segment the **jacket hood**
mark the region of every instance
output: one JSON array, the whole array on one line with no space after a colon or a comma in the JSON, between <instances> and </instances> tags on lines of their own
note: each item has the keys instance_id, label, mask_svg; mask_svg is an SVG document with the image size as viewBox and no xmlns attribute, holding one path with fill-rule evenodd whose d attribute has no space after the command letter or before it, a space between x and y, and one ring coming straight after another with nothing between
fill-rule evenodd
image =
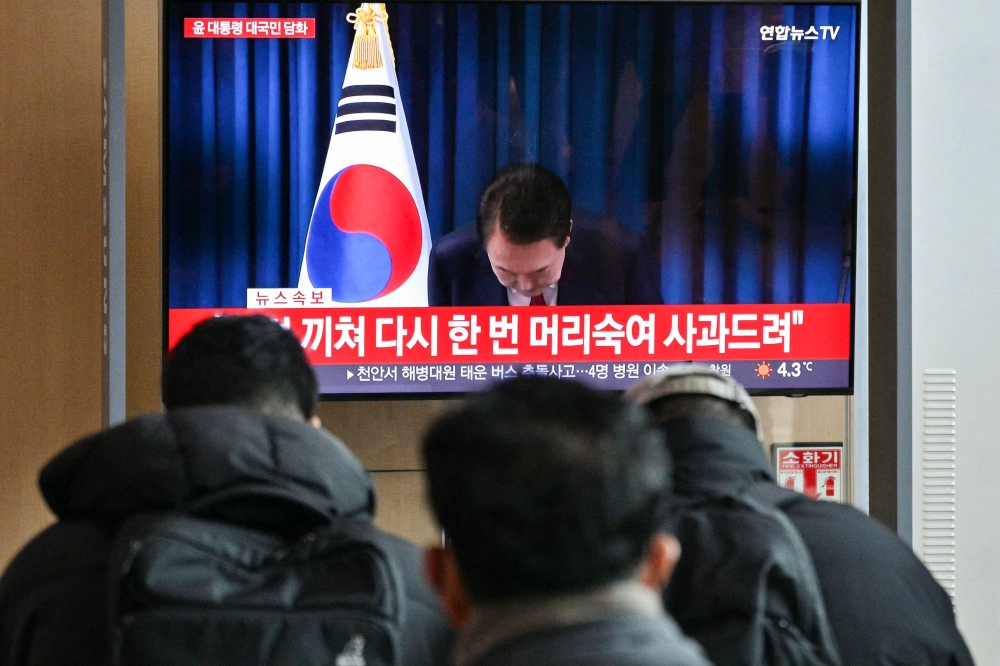
<instances>
[{"instance_id":1,"label":"jacket hood","mask_svg":"<svg viewBox=\"0 0 1000 666\"><path fill-rule=\"evenodd\" d=\"M706 417L687 417L669 421L662 427L674 464L674 491L681 495L696 495L714 491L734 491L760 479L774 481L773 471L761 444L754 433L746 428L724 420Z\"/></svg>"},{"instance_id":2,"label":"jacket hood","mask_svg":"<svg viewBox=\"0 0 1000 666\"><path fill-rule=\"evenodd\" d=\"M138 513L157 511L180 511L275 531L303 531L329 522L336 516L370 518L375 512L375 493L369 476L357 459L339 439L306 423L232 406L179 408L166 414L148 414L82 439L56 455L41 471L39 485L48 505L61 520L86 519L119 522Z\"/></svg>"}]
</instances>

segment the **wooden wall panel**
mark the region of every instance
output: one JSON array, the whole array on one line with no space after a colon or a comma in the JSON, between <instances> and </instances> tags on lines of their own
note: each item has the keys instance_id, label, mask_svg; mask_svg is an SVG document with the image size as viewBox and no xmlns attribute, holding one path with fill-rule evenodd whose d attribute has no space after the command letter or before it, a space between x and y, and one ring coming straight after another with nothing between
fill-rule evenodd
<instances>
[{"instance_id":1,"label":"wooden wall panel","mask_svg":"<svg viewBox=\"0 0 1000 666\"><path fill-rule=\"evenodd\" d=\"M378 472L372 474L378 497L378 501L375 524L382 529L407 539L421 546L441 544L441 532L436 523L427 500L425 475L421 472Z\"/></svg>"},{"instance_id":2,"label":"wooden wall panel","mask_svg":"<svg viewBox=\"0 0 1000 666\"><path fill-rule=\"evenodd\" d=\"M440 542L440 535L426 498L425 476L419 450L421 439L432 420L453 403L446 401L375 401L371 402L330 402L319 405L318 413L325 428L337 434L355 453L372 473L378 496L378 506L375 523L381 528L422 545Z\"/></svg>"},{"instance_id":3,"label":"wooden wall panel","mask_svg":"<svg viewBox=\"0 0 1000 666\"><path fill-rule=\"evenodd\" d=\"M447 401L374 401L370 402L332 402L320 404L318 413L327 429L335 433L351 447L370 471L389 470L393 471L422 469L419 450L419 444L426 429L434 418L452 404Z\"/></svg>"},{"instance_id":4,"label":"wooden wall panel","mask_svg":"<svg viewBox=\"0 0 1000 666\"><path fill-rule=\"evenodd\" d=\"M800 398L776 397L760 397L755 399L764 429L764 446L769 447L772 443L813 442L845 442L845 411L846 401L844 396L811 396Z\"/></svg>"},{"instance_id":5,"label":"wooden wall panel","mask_svg":"<svg viewBox=\"0 0 1000 666\"><path fill-rule=\"evenodd\" d=\"M159 383L162 354L161 185L161 129L162 117L161 76L161 4L159 0L129 0L125 3L126 55L126 337L126 412L129 417L159 409L161 405Z\"/></svg>"},{"instance_id":6,"label":"wooden wall panel","mask_svg":"<svg viewBox=\"0 0 1000 666\"><path fill-rule=\"evenodd\" d=\"M36 487L38 469L59 449L75 438L102 426L102 206L101 3L90 0L61 0L58 5L30 0L6 0L0 4L0 288L5 296L0 325L0 568L32 536L52 520Z\"/></svg>"}]
</instances>

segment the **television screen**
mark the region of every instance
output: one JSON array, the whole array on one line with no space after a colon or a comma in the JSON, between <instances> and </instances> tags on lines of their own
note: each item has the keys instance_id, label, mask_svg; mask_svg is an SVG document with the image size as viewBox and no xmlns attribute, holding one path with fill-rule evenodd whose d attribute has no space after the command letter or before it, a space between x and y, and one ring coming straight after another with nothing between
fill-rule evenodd
<instances>
[{"instance_id":1,"label":"television screen","mask_svg":"<svg viewBox=\"0 0 1000 666\"><path fill-rule=\"evenodd\" d=\"M512 376L541 374L580 379L603 389L621 389L671 363L704 362L760 393L850 392L852 385L852 306L856 209L859 5L638 2L252 3L167 2L165 6L165 345L170 347L199 320L220 314L257 313L272 317L299 335L326 396L462 393Z\"/></svg>"}]
</instances>

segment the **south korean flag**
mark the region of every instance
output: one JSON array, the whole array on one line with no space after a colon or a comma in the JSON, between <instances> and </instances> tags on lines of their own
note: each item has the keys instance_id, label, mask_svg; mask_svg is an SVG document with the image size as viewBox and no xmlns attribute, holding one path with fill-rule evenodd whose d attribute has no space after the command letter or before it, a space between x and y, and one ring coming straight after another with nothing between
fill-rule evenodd
<instances>
[{"instance_id":1,"label":"south korean flag","mask_svg":"<svg viewBox=\"0 0 1000 666\"><path fill-rule=\"evenodd\" d=\"M330 144L309 227L298 286L300 290L330 288L335 306L426 306L428 258L431 242L426 212L399 91L387 26L387 15L383 4L365 3L346 18L355 25L355 37L339 103Z\"/></svg>"}]
</instances>

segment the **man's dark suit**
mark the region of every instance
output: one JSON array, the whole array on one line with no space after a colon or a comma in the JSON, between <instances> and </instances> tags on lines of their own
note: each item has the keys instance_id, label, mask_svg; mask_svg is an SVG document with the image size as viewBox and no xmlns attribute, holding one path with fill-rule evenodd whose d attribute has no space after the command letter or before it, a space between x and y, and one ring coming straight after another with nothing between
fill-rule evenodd
<instances>
[{"instance_id":1,"label":"man's dark suit","mask_svg":"<svg viewBox=\"0 0 1000 666\"><path fill-rule=\"evenodd\" d=\"M558 288L557 305L572 305L662 304L658 266L644 244L640 235L611 220L592 221L574 216L574 223ZM507 291L494 274L486 251L474 225L467 225L440 238L431 249L428 280L428 297L430 306L487 306L508 305Z\"/></svg>"}]
</instances>

